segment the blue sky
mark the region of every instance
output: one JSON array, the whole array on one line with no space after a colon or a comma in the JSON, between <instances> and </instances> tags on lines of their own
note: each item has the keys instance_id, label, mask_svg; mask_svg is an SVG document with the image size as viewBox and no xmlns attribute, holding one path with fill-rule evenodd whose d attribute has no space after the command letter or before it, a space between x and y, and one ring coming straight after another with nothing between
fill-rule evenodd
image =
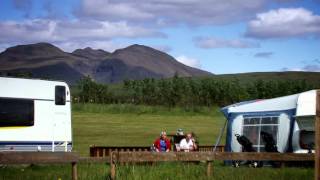
<instances>
[{"instance_id":1,"label":"blue sky","mask_svg":"<svg viewBox=\"0 0 320 180\"><path fill-rule=\"evenodd\" d=\"M66 51L71 52L78 48L90 47L110 51L133 44L143 44L166 52L185 64L219 74L268 71L320 71L320 0L206 0L139 0L135 1L123 0L2 0L0 6L0 51L18 44L27 44L41 42L49 42Z\"/></svg>"}]
</instances>

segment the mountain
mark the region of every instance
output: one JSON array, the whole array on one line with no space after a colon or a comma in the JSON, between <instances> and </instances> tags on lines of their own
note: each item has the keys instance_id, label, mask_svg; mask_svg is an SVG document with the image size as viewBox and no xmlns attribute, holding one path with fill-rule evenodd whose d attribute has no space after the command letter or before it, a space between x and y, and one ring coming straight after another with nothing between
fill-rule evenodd
<instances>
[{"instance_id":1,"label":"mountain","mask_svg":"<svg viewBox=\"0 0 320 180\"><path fill-rule=\"evenodd\" d=\"M19 45L14 47L10 47L0 54L1 69L14 69L18 67L28 68L30 66L34 67L35 66L40 66L43 64L49 64L53 62L51 61L67 58L69 58L67 53L64 52L58 48L50 44L46 43L37 43L39 44L25 45Z\"/></svg>"},{"instance_id":2,"label":"mountain","mask_svg":"<svg viewBox=\"0 0 320 180\"><path fill-rule=\"evenodd\" d=\"M71 84L73 84L81 78L88 75L98 82L105 83L113 83L120 82L126 79L162 78L168 78L177 74L184 77L194 77L211 75L211 73L184 65L176 60L171 56L165 53L149 47L141 45L134 45L121 49L115 51L111 53L100 49L96 50L89 47L82 49L77 49L71 53L65 52L52 44L46 43L38 43L36 44L20 45L8 48L0 54L0 75L7 75L30 74L36 78L46 78L63 80Z\"/></svg>"},{"instance_id":3,"label":"mountain","mask_svg":"<svg viewBox=\"0 0 320 180\"><path fill-rule=\"evenodd\" d=\"M113 58L117 59L121 59L125 64L134 66L137 65L141 65L148 70L164 76L165 77L171 77L177 72L181 76L201 76L210 74L198 69L187 66L181 63L176 60L171 56L165 53L146 46L140 45L135 44L126 48L117 50L113 54Z\"/></svg>"},{"instance_id":4,"label":"mountain","mask_svg":"<svg viewBox=\"0 0 320 180\"><path fill-rule=\"evenodd\" d=\"M77 49L71 53L73 54L73 55L86 58L91 59L103 59L110 55L111 53L105 51L100 49L96 50L93 49L89 47L82 49Z\"/></svg>"}]
</instances>

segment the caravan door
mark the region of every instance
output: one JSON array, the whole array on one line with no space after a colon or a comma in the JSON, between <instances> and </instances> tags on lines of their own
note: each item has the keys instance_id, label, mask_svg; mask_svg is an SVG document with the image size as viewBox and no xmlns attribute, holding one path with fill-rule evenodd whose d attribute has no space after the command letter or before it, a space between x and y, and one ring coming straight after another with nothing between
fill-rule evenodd
<instances>
[{"instance_id":1,"label":"caravan door","mask_svg":"<svg viewBox=\"0 0 320 180\"><path fill-rule=\"evenodd\" d=\"M64 86L55 86L55 98L54 109L53 134L52 151L67 151L68 140L67 138L68 130L67 126L69 113L68 115L68 109L66 105L66 87Z\"/></svg>"}]
</instances>

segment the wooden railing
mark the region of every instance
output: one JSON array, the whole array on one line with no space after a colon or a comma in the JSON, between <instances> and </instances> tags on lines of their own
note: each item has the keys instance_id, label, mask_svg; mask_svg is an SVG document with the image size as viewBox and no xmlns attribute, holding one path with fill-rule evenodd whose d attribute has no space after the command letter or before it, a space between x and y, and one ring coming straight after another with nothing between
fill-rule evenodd
<instances>
[{"instance_id":1,"label":"wooden railing","mask_svg":"<svg viewBox=\"0 0 320 180\"><path fill-rule=\"evenodd\" d=\"M0 164L66 164L70 163L72 166L72 178L73 180L77 180L77 162L79 161L79 157L77 153L65 152L0 152Z\"/></svg>"},{"instance_id":2,"label":"wooden railing","mask_svg":"<svg viewBox=\"0 0 320 180\"><path fill-rule=\"evenodd\" d=\"M195 161L203 161L226 160L247 160L268 161L314 161L314 154L307 154L285 153L269 153L243 152L239 153L225 152L170 152L166 153L150 152L112 152L112 160L116 162L155 162L178 161L186 161L190 162Z\"/></svg>"},{"instance_id":3,"label":"wooden railing","mask_svg":"<svg viewBox=\"0 0 320 180\"><path fill-rule=\"evenodd\" d=\"M112 151L113 152L133 152L150 151L150 147L148 146L97 146L93 145L91 146L90 147L90 157L109 157Z\"/></svg>"},{"instance_id":4,"label":"wooden railing","mask_svg":"<svg viewBox=\"0 0 320 180\"><path fill-rule=\"evenodd\" d=\"M97 146L93 145L91 146L90 147L90 157L109 157L112 151L113 152L146 152L150 151L150 147L148 146ZM198 146L197 152L212 152L214 148L213 146L205 145L201 146ZM224 152L224 146L222 145L218 146L217 145L216 152Z\"/></svg>"},{"instance_id":5,"label":"wooden railing","mask_svg":"<svg viewBox=\"0 0 320 180\"><path fill-rule=\"evenodd\" d=\"M252 153L244 152L240 153L220 152L170 152L166 153L148 152L112 152L110 159L111 166L110 171L110 175L111 179L115 179L116 175L116 164L120 163L130 163L153 162L173 162L177 161L182 162L195 162L206 161L207 165L207 169L206 173L208 177L212 176L213 172L213 160L249 160L264 161L262 160L271 161L314 161L314 154L305 154L283 153Z\"/></svg>"},{"instance_id":6,"label":"wooden railing","mask_svg":"<svg viewBox=\"0 0 320 180\"><path fill-rule=\"evenodd\" d=\"M263 160L276 161L314 161L314 154L304 154L282 153L249 153L211 152L174 152L162 153L143 151L141 152L137 151L133 152L117 151L111 151L110 156L100 157L79 157L77 153L65 152L0 152L0 164L47 164L72 163L72 179L77 180L77 162L90 163L110 163L110 175L111 179L115 179L116 175L116 164L133 163L158 162L201 162L205 161L207 164L207 176L212 176L213 172L213 167L212 162L215 160L255 160L259 161Z\"/></svg>"},{"instance_id":7,"label":"wooden railing","mask_svg":"<svg viewBox=\"0 0 320 180\"><path fill-rule=\"evenodd\" d=\"M199 146L197 151L202 152L213 152L214 150L214 146L206 145L201 145L203 146ZM224 152L225 147L224 145L220 145L218 146L217 146L215 151L218 152Z\"/></svg>"}]
</instances>

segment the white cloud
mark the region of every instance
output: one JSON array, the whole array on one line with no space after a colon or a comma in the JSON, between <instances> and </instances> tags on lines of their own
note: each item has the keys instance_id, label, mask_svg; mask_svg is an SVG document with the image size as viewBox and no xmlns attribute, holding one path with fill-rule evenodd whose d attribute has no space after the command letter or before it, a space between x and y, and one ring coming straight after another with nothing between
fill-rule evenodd
<instances>
[{"instance_id":1,"label":"white cloud","mask_svg":"<svg viewBox=\"0 0 320 180\"><path fill-rule=\"evenodd\" d=\"M138 7L139 6L137 3L133 3L120 1L116 2L101 0L83 0L82 2L80 11L87 16L91 17L95 17L99 19L118 20L124 20L135 19L144 20L153 18L153 15L149 13L144 11L140 11Z\"/></svg>"},{"instance_id":2,"label":"white cloud","mask_svg":"<svg viewBox=\"0 0 320 180\"><path fill-rule=\"evenodd\" d=\"M150 37L162 38L166 36L164 34L150 28L145 28L143 27L130 25L125 22L94 21L90 20L82 21L78 20L72 21L65 21L42 19L35 19L33 20L26 20L21 22L11 21L0 22L0 45L7 44L44 42L47 42L59 44L69 44L82 44L89 41L95 44L100 44L104 44L103 41L109 41L116 38L127 38Z\"/></svg>"},{"instance_id":3,"label":"white cloud","mask_svg":"<svg viewBox=\"0 0 320 180\"><path fill-rule=\"evenodd\" d=\"M58 37L53 33L55 28L56 28L56 23L55 21L47 20L41 20L38 19L34 20L27 20L22 22L10 21L0 22L0 43L17 42L31 42L36 40L37 41L46 41L50 40L53 41L58 40Z\"/></svg>"},{"instance_id":4,"label":"white cloud","mask_svg":"<svg viewBox=\"0 0 320 180\"><path fill-rule=\"evenodd\" d=\"M83 49L87 47L91 47L93 49L102 49L108 52L113 52L114 50L124 48L128 46L129 44L116 43L112 41L83 41L77 42L79 41L73 42L70 41L66 42L62 42L54 43L54 45L59 46L57 47L61 48L67 52L71 52L75 50L76 49Z\"/></svg>"},{"instance_id":5,"label":"white cloud","mask_svg":"<svg viewBox=\"0 0 320 180\"><path fill-rule=\"evenodd\" d=\"M181 56L177 56L175 59L184 64L188 66L190 66L196 68L201 68L201 62L197 59L188 57L184 55L179 55Z\"/></svg>"},{"instance_id":6,"label":"white cloud","mask_svg":"<svg viewBox=\"0 0 320 180\"><path fill-rule=\"evenodd\" d=\"M274 53L272 52L259 52L255 54L254 53L254 57L259 58L271 58L269 57L273 56Z\"/></svg>"},{"instance_id":7,"label":"white cloud","mask_svg":"<svg viewBox=\"0 0 320 180\"><path fill-rule=\"evenodd\" d=\"M80 8L76 11L76 15L82 18L92 18L102 20L108 20L115 21L124 20L133 23L141 22L145 23L147 22L156 24L160 23L161 24L183 23L188 24L223 24L246 19L263 8L267 1L265 0L227 0L223 1L219 0L144 0L137 1L127 0L107 0L109 1L101 0L82 0Z\"/></svg>"},{"instance_id":8,"label":"white cloud","mask_svg":"<svg viewBox=\"0 0 320 180\"><path fill-rule=\"evenodd\" d=\"M283 68L280 70L285 71L301 71L316 72L320 72L320 61L317 59L313 60L314 61L307 63L308 62L303 63L306 64L301 68Z\"/></svg>"},{"instance_id":9,"label":"white cloud","mask_svg":"<svg viewBox=\"0 0 320 180\"><path fill-rule=\"evenodd\" d=\"M252 41L245 40L241 39L225 39L213 37L197 37L193 39L195 46L206 49L221 48L254 48L259 47L259 44Z\"/></svg>"},{"instance_id":10,"label":"white cloud","mask_svg":"<svg viewBox=\"0 0 320 180\"><path fill-rule=\"evenodd\" d=\"M320 65L318 64L312 64L304 66L303 70L307 71L316 72L320 72Z\"/></svg>"},{"instance_id":11,"label":"white cloud","mask_svg":"<svg viewBox=\"0 0 320 180\"><path fill-rule=\"evenodd\" d=\"M66 36L69 38L76 38L99 39L108 39L120 37L132 38L141 37L165 37L164 33L157 32L151 29L141 27L137 26L132 26L123 21L119 22L97 21L87 21L83 22L79 21L75 21L71 22L60 22L55 32L61 36Z\"/></svg>"},{"instance_id":12,"label":"white cloud","mask_svg":"<svg viewBox=\"0 0 320 180\"><path fill-rule=\"evenodd\" d=\"M170 52L172 49L170 46L164 45L152 45L153 48L166 53Z\"/></svg>"},{"instance_id":13,"label":"white cloud","mask_svg":"<svg viewBox=\"0 0 320 180\"><path fill-rule=\"evenodd\" d=\"M283 68L279 71L303 71L303 69L301 68Z\"/></svg>"},{"instance_id":14,"label":"white cloud","mask_svg":"<svg viewBox=\"0 0 320 180\"><path fill-rule=\"evenodd\" d=\"M302 8L280 8L282 9L268 11L268 12L257 14L256 19L251 21L248 23L246 35L250 37L259 38L279 38L299 36L305 35L309 35L320 34L320 16L314 14L310 11L306 9Z\"/></svg>"}]
</instances>

